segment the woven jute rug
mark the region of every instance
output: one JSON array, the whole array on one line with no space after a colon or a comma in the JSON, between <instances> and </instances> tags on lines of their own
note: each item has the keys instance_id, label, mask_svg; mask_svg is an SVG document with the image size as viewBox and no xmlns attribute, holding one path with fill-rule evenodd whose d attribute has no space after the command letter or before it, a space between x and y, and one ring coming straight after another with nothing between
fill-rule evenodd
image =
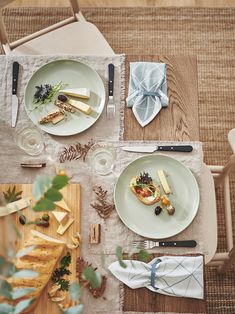
<instances>
[{"instance_id":1,"label":"woven jute rug","mask_svg":"<svg viewBox=\"0 0 235 314\"><path fill-rule=\"evenodd\" d=\"M113 48L116 53L137 54L193 55L197 55L198 67L199 110L200 130L200 139L204 144L205 160L207 164L224 164L231 153L227 140L227 132L235 126L235 13L235 9L207 8L94 8L84 9L82 11L87 20L96 24ZM11 41L40 29L70 16L70 10L66 8L11 8L5 10L4 15ZM208 313L235 313L235 267L233 267L223 276L217 274L216 269L206 269L206 285L208 309ZM226 246L224 214L223 216L222 190L217 191L218 207L219 241L218 246L220 251L224 250ZM235 191L235 181L232 177L231 196ZM231 203L235 209L235 198ZM235 224L235 215L233 210L233 220ZM210 210L210 203L207 208Z\"/></svg>"}]
</instances>

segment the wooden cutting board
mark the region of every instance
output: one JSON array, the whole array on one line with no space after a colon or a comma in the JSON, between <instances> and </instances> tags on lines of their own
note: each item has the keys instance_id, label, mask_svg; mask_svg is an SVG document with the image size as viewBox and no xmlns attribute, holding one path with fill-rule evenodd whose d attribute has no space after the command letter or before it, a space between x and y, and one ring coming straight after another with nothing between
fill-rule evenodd
<instances>
[{"instance_id":1,"label":"wooden cutting board","mask_svg":"<svg viewBox=\"0 0 235 314\"><path fill-rule=\"evenodd\" d=\"M0 239L4 239L5 245L9 245L9 240L12 244L14 240L14 246L17 251L23 244L24 240L30 236L30 230L34 229L55 238L71 243L71 236L76 232L80 232L80 207L81 193L79 184L70 184L61 190L64 199L71 211L71 214L75 219L74 223L67 230L62 236L56 232L59 225L51 212L36 212L27 208L8 216L0 218ZM47 292L50 282L49 282L40 297L37 305L35 309L31 314L55 314L60 313L58 306L49 300ZM43 213L48 213L50 217L50 225L48 228L35 226L36 225L21 225L19 222L19 215L22 214L27 217L27 221L31 221L37 218L41 218ZM16 186L16 191L23 191L22 197L32 197L32 184L0 184L0 195L10 187ZM72 257L71 264L69 268L72 273L70 276L70 283L77 281L76 276L76 260L80 253L79 248L77 249L70 250ZM21 234L21 238L15 236L15 233L10 223L11 219ZM62 211L66 211L58 207L55 210ZM65 248L65 253L69 250Z\"/></svg>"}]
</instances>

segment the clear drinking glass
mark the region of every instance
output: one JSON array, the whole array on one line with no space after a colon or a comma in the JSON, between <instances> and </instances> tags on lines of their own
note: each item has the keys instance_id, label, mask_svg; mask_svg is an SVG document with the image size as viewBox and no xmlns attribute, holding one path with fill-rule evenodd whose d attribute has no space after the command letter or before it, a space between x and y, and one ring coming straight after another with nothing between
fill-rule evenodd
<instances>
[{"instance_id":1,"label":"clear drinking glass","mask_svg":"<svg viewBox=\"0 0 235 314\"><path fill-rule=\"evenodd\" d=\"M37 128L33 127L26 127L16 132L15 136L15 141L18 146L28 154L34 156L38 155L42 152L44 148L44 144L43 137L41 133Z\"/></svg>"},{"instance_id":2,"label":"clear drinking glass","mask_svg":"<svg viewBox=\"0 0 235 314\"><path fill-rule=\"evenodd\" d=\"M102 175L106 175L112 172L113 171L116 154L114 147L110 145L104 144L94 144L87 153L86 160L93 171L98 174Z\"/></svg>"}]
</instances>

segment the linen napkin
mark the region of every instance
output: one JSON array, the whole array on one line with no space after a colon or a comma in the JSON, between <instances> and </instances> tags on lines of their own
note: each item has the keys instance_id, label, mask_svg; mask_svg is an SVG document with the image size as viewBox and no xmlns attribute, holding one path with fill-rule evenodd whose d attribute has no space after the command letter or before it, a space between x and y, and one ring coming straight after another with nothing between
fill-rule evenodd
<instances>
[{"instance_id":1,"label":"linen napkin","mask_svg":"<svg viewBox=\"0 0 235 314\"><path fill-rule=\"evenodd\" d=\"M126 267L122 267L118 261L113 263L109 267L109 269L114 276L128 286L133 289L145 287L152 291L171 296L196 298L199 299L203 299L203 256L190 257L188 256L165 256L153 259L152 261L148 263L132 260L123 260Z\"/></svg>"},{"instance_id":2,"label":"linen napkin","mask_svg":"<svg viewBox=\"0 0 235 314\"><path fill-rule=\"evenodd\" d=\"M135 62L130 64L130 72L129 87L128 96L126 100L128 107L132 107L132 111L140 125L143 127L152 121L162 108L168 106L167 88L166 75L166 64L162 63L144 62Z\"/></svg>"}]
</instances>

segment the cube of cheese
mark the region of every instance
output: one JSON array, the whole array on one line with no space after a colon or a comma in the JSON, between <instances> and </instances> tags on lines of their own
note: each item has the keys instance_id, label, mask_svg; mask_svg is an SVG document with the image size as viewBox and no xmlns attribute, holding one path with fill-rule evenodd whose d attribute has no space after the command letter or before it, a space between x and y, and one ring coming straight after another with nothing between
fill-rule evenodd
<instances>
[{"instance_id":1,"label":"cube of cheese","mask_svg":"<svg viewBox=\"0 0 235 314\"><path fill-rule=\"evenodd\" d=\"M89 99L90 97L90 90L87 88L75 88L73 89L68 89L60 90L60 92L70 96L72 96L85 99Z\"/></svg>"},{"instance_id":2,"label":"cube of cheese","mask_svg":"<svg viewBox=\"0 0 235 314\"><path fill-rule=\"evenodd\" d=\"M61 235L63 235L65 232L72 224L75 220L74 218L70 217L66 224L64 225L60 224L57 230L57 233Z\"/></svg>"},{"instance_id":3,"label":"cube of cheese","mask_svg":"<svg viewBox=\"0 0 235 314\"><path fill-rule=\"evenodd\" d=\"M69 101L70 105L71 105L77 109L88 115L92 112L92 110L91 106L88 105L80 101L76 100L74 100L70 99Z\"/></svg>"},{"instance_id":4,"label":"cube of cheese","mask_svg":"<svg viewBox=\"0 0 235 314\"><path fill-rule=\"evenodd\" d=\"M61 208L67 210L65 211L71 212L71 211L68 206L64 200L64 199L61 200L53 203L55 204L55 205Z\"/></svg>"},{"instance_id":5,"label":"cube of cheese","mask_svg":"<svg viewBox=\"0 0 235 314\"><path fill-rule=\"evenodd\" d=\"M66 224L69 218L69 214L65 212L56 211L52 211L52 213L57 221L61 224L64 225Z\"/></svg>"}]
</instances>

